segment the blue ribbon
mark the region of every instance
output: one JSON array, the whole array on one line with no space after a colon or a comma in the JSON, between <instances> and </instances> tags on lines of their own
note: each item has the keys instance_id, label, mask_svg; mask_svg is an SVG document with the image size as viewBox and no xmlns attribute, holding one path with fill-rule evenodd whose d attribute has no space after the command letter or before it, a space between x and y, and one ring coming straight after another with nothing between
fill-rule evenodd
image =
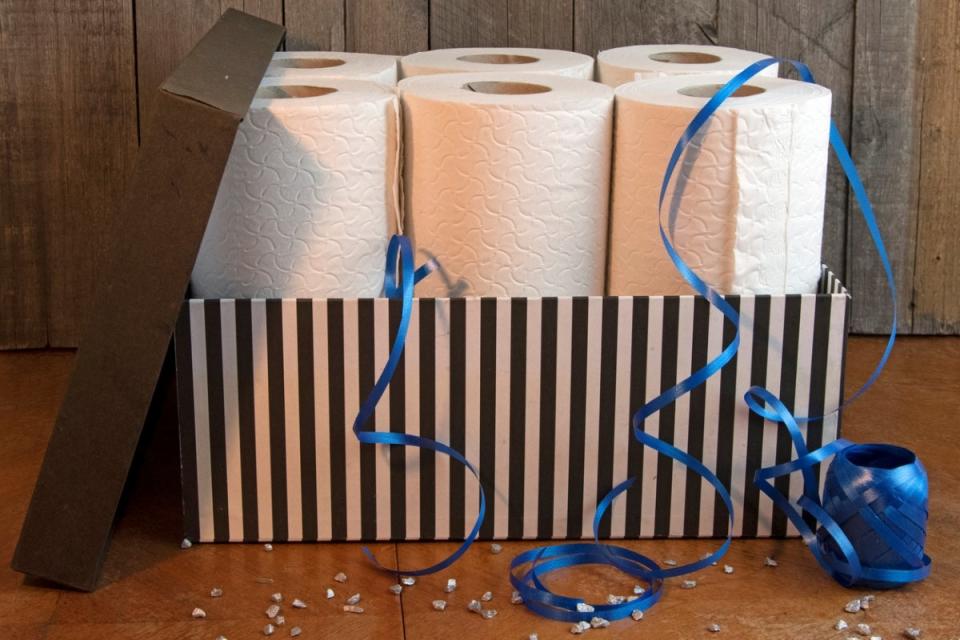
<instances>
[{"instance_id":1,"label":"blue ribbon","mask_svg":"<svg viewBox=\"0 0 960 640\"><path fill-rule=\"evenodd\" d=\"M362 404L353 424L353 432L361 444L410 446L442 453L463 465L480 481L478 470L462 454L445 444L428 438L403 433L363 430L365 426L374 415L376 406L387 388L398 366L404 349L412 311L414 285L436 269L436 263L431 260L414 271L412 247L408 238L394 234L388 246L384 290L386 297L401 300L401 317L388 359L373 388ZM454 563L469 547L477 537L485 515L485 494L480 485L480 504L477 518L472 529L459 548L446 559L425 568L409 570L391 569L379 563L367 546L361 550L377 568L391 573L412 576L422 576L440 571Z\"/></svg>"}]
</instances>

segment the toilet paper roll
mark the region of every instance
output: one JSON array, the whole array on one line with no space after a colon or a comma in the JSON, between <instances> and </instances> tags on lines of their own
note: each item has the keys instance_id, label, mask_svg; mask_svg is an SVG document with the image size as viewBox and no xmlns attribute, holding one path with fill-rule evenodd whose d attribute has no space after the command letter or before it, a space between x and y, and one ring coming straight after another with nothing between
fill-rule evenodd
<instances>
[{"instance_id":1,"label":"toilet paper roll","mask_svg":"<svg viewBox=\"0 0 960 640\"><path fill-rule=\"evenodd\" d=\"M819 280L831 99L830 90L813 84L783 79L755 77L722 105L694 141L674 173L673 186L685 180L683 195L675 203L672 187L664 203L664 226L675 213L674 245L684 260L709 284L723 293L753 294L813 293ZM657 199L665 168L676 142L697 111L728 78L714 75L674 77L628 83L616 89L617 126L615 140L608 291L610 295L663 295L691 293L667 255L658 233Z\"/></svg>"},{"instance_id":2,"label":"toilet paper roll","mask_svg":"<svg viewBox=\"0 0 960 640\"><path fill-rule=\"evenodd\" d=\"M599 81L614 87L636 80L678 75L697 74L713 74L734 75L754 62L769 57L760 53L727 47L679 44L641 45L622 47L601 51L597 57L597 76ZM778 65L774 64L759 73L764 76L777 77Z\"/></svg>"},{"instance_id":3,"label":"toilet paper roll","mask_svg":"<svg viewBox=\"0 0 960 640\"><path fill-rule=\"evenodd\" d=\"M320 79L347 79L372 81L388 86L395 86L397 81L397 56L362 53L318 51L298 51L294 52L278 52L274 54L265 74L268 77L278 77L315 80Z\"/></svg>"},{"instance_id":4,"label":"toilet paper roll","mask_svg":"<svg viewBox=\"0 0 960 640\"><path fill-rule=\"evenodd\" d=\"M237 133L191 278L195 296L204 298L297 297L372 297L380 294L391 220L396 210L398 101L393 91L372 82L343 80L295 81L265 78Z\"/></svg>"},{"instance_id":5,"label":"toilet paper roll","mask_svg":"<svg viewBox=\"0 0 960 640\"><path fill-rule=\"evenodd\" d=\"M443 269L417 286L421 296L528 296L599 295L603 292L614 92L608 87L589 81L542 74L493 74L446 74L402 80L398 87L403 104L404 126L406 221L420 256L437 256Z\"/></svg>"},{"instance_id":6,"label":"toilet paper roll","mask_svg":"<svg viewBox=\"0 0 960 640\"><path fill-rule=\"evenodd\" d=\"M466 48L440 49L416 53L402 57L400 61L402 77L447 73L464 73L486 72L506 73L546 73L592 80L594 71L594 61L592 57L574 52L548 49L491 47L487 48Z\"/></svg>"}]
</instances>

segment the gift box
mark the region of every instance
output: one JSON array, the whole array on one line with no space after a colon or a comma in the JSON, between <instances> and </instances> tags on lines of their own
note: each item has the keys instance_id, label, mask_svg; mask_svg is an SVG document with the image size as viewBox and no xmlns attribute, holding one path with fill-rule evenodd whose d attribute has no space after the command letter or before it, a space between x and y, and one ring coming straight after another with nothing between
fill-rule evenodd
<instances>
[{"instance_id":1,"label":"gift box","mask_svg":"<svg viewBox=\"0 0 960 640\"><path fill-rule=\"evenodd\" d=\"M477 466L488 502L481 538L591 538L595 505L617 483L635 474L640 481L614 505L600 532L603 538L726 536L728 520L722 503L702 477L640 445L630 435L630 417L642 404L704 364L733 339L734 329L706 300L693 296L659 297L496 298L416 299L403 359L368 428L418 434L449 444ZM195 299L185 302L175 331L186 536L195 541L436 540L464 538L476 518L480 493L473 475L447 457L410 447L359 445L351 429L358 410L385 362L400 319L400 301L381 299ZM792 459L790 438L783 430L767 429L740 399L756 383L775 391L797 415L824 415L840 404L850 297L840 281L825 266L817 294L727 296L741 317L741 345L735 359L703 385L648 419L643 428L700 459L729 487L735 506L734 537L784 536L792 532L785 518L761 497L751 479L758 468ZM838 437L839 418L835 415L802 426L811 450ZM782 478L779 489L798 497L800 482Z\"/></svg>"}]
</instances>

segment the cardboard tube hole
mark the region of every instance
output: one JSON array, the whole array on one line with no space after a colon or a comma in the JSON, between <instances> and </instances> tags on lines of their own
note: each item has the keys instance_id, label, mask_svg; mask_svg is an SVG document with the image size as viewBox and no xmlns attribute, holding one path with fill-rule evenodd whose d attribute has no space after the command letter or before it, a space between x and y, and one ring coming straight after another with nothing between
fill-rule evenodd
<instances>
[{"instance_id":1,"label":"cardboard tube hole","mask_svg":"<svg viewBox=\"0 0 960 640\"><path fill-rule=\"evenodd\" d=\"M682 64L704 64L715 63L721 61L720 57L716 55L702 52L686 51L669 51L650 54L649 58L658 62Z\"/></svg>"},{"instance_id":2,"label":"cardboard tube hole","mask_svg":"<svg viewBox=\"0 0 960 640\"><path fill-rule=\"evenodd\" d=\"M528 64L538 62L539 58L531 56L516 54L488 53L490 54L473 54L461 56L457 58L460 61L471 63L509 65L510 64Z\"/></svg>"},{"instance_id":3,"label":"cardboard tube hole","mask_svg":"<svg viewBox=\"0 0 960 640\"><path fill-rule=\"evenodd\" d=\"M719 84L710 84L708 85L701 85L686 87L678 89L678 93L686 96L702 98L710 98L725 85ZM762 87L747 84L740 87L730 97L746 97L761 94L767 90Z\"/></svg>"},{"instance_id":4,"label":"cardboard tube hole","mask_svg":"<svg viewBox=\"0 0 960 640\"><path fill-rule=\"evenodd\" d=\"M521 95L545 93L551 91L550 87L534 83L518 82L492 81L475 81L463 85L463 89L479 93L506 95Z\"/></svg>"},{"instance_id":5,"label":"cardboard tube hole","mask_svg":"<svg viewBox=\"0 0 960 640\"><path fill-rule=\"evenodd\" d=\"M317 69L337 67L346 64L345 60L333 58L286 58L277 60L272 63L275 67L298 69Z\"/></svg>"},{"instance_id":6,"label":"cardboard tube hole","mask_svg":"<svg viewBox=\"0 0 960 640\"><path fill-rule=\"evenodd\" d=\"M261 86L257 91L256 98L261 99L305 98L322 96L337 92L336 88L299 85L278 85L274 86Z\"/></svg>"}]
</instances>

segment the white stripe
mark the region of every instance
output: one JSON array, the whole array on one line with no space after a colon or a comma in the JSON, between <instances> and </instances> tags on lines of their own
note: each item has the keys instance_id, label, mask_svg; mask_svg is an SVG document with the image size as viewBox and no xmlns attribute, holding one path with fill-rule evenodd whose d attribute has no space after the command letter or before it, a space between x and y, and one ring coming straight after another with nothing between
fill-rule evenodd
<instances>
[{"instance_id":1,"label":"white stripe","mask_svg":"<svg viewBox=\"0 0 960 640\"><path fill-rule=\"evenodd\" d=\"M539 478L540 474L539 462L540 444L540 401L542 322L542 298L530 298L527 302L526 367L525 387L526 391L525 406L524 477L523 538L536 538L538 531Z\"/></svg>"},{"instance_id":2,"label":"white stripe","mask_svg":"<svg viewBox=\"0 0 960 640\"><path fill-rule=\"evenodd\" d=\"M496 340L495 423L493 427L495 431L495 496L488 496L488 500L493 499L497 503L494 512L493 534L494 538L504 538L508 535L510 483L510 409L511 397L510 393L511 365L511 298L498 298L496 304Z\"/></svg>"},{"instance_id":3,"label":"white stripe","mask_svg":"<svg viewBox=\"0 0 960 640\"><path fill-rule=\"evenodd\" d=\"M273 519L269 404L269 391L267 345L266 304L264 299L253 299L251 303L251 321L253 368L254 408L254 422L256 449L257 495L258 517L258 534L261 541L273 540Z\"/></svg>"},{"instance_id":4,"label":"white stripe","mask_svg":"<svg viewBox=\"0 0 960 640\"><path fill-rule=\"evenodd\" d=\"M404 432L411 435L420 435L420 337L420 303L416 299L413 304L404 352L405 411ZM404 539L415 540L421 537L420 514L421 454L418 447L399 447L390 455L405 455L405 499L406 511Z\"/></svg>"},{"instance_id":5,"label":"white stripe","mask_svg":"<svg viewBox=\"0 0 960 640\"><path fill-rule=\"evenodd\" d=\"M755 298L751 296L742 296L740 300L740 346L737 357L736 385L731 468L731 488L730 493L735 509L734 536L742 536L743 511L747 450L747 435L749 415L749 409L742 399L750 385L752 364L753 325L755 321L754 304Z\"/></svg>"},{"instance_id":6,"label":"white stripe","mask_svg":"<svg viewBox=\"0 0 960 640\"><path fill-rule=\"evenodd\" d=\"M361 536L361 512L360 503L361 499L360 480L360 444L352 431L353 421L359 411L359 371L358 300L346 298L343 302L344 363L344 412L345 470L346 479L345 496L347 528L347 540L358 540Z\"/></svg>"},{"instance_id":7,"label":"white stripe","mask_svg":"<svg viewBox=\"0 0 960 640\"><path fill-rule=\"evenodd\" d=\"M581 536L588 539L593 537L593 520L596 509L597 495L599 439L599 413L602 329L602 310L603 297L593 296L588 299L587 353L585 415L585 433L583 451L583 482L582 525Z\"/></svg>"},{"instance_id":8,"label":"white stripe","mask_svg":"<svg viewBox=\"0 0 960 640\"><path fill-rule=\"evenodd\" d=\"M767 361L766 388L780 395L781 375L783 352L785 302L785 296L771 296ZM778 434L776 425L766 423L758 429L762 438L762 447L761 468L775 464ZM758 522L757 537L769 537L772 532L773 502L761 493L758 504ZM752 483L752 478L746 480Z\"/></svg>"},{"instance_id":9,"label":"white stripe","mask_svg":"<svg viewBox=\"0 0 960 640\"><path fill-rule=\"evenodd\" d=\"M299 541L303 538L302 489L300 437L298 347L297 333L296 299L285 299L281 302L284 396L285 461L286 466L288 540Z\"/></svg>"},{"instance_id":10,"label":"white stripe","mask_svg":"<svg viewBox=\"0 0 960 640\"><path fill-rule=\"evenodd\" d=\"M677 375L676 379L678 383L690 375L691 369L693 334L694 296L680 296L679 301L677 367ZM672 467L672 482L669 535L673 537L683 536L685 516L687 466L673 460ZM690 393L685 393L675 402L674 445L682 451L688 452Z\"/></svg>"},{"instance_id":11,"label":"white stripe","mask_svg":"<svg viewBox=\"0 0 960 640\"><path fill-rule=\"evenodd\" d=\"M212 542L215 536L213 516L212 475L207 372L207 351L205 329L205 314L202 300L190 300L190 321L193 376L194 418L198 492L199 536L201 542Z\"/></svg>"},{"instance_id":12,"label":"white stripe","mask_svg":"<svg viewBox=\"0 0 960 640\"><path fill-rule=\"evenodd\" d=\"M709 378L705 384L704 434L703 463L711 472L716 473L719 436L718 430L721 374L718 372ZM711 537L714 531L713 524L716 500L716 490L705 478L701 483L700 516L699 534L704 537ZM715 358L723 350L723 329L726 322L724 315L717 309L711 305L709 318L707 362Z\"/></svg>"},{"instance_id":13,"label":"white stripe","mask_svg":"<svg viewBox=\"0 0 960 640\"><path fill-rule=\"evenodd\" d=\"M809 395L811 383L811 373L816 299L816 295L801 295L799 337L797 355L797 371L794 410L794 416L809 416ZM789 478L790 482L788 493L791 502L794 506L802 493L802 475L793 473ZM788 520L787 534L793 536L800 534ZM806 423L800 423L799 427L805 441L808 432ZM791 459L795 459L796 451L791 449Z\"/></svg>"},{"instance_id":14,"label":"white stripe","mask_svg":"<svg viewBox=\"0 0 960 640\"><path fill-rule=\"evenodd\" d=\"M390 459L392 447L377 445L374 447L376 492L376 536L378 540L386 540L391 538L391 478ZM378 379L385 366L388 359L390 347L389 315L389 298L376 298L373 303L374 319L374 380ZM366 426L380 432L390 432L391 393L392 387L388 385L375 409L374 424ZM364 394L369 393L365 389Z\"/></svg>"},{"instance_id":15,"label":"white stripe","mask_svg":"<svg viewBox=\"0 0 960 640\"><path fill-rule=\"evenodd\" d=\"M829 342L827 346L827 366L825 380L824 414L832 412L841 404L841 384L843 360L843 348L845 337L845 326L844 321L846 297L842 295L833 295L831 301L831 309L829 335ZM836 413L824 419L822 443L827 444L838 438L839 417ZM819 483L821 496L828 466L821 463Z\"/></svg>"},{"instance_id":16,"label":"white stripe","mask_svg":"<svg viewBox=\"0 0 960 640\"><path fill-rule=\"evenodd\" d=\"M327 302L323 299L314 299L312 303L313 327L314 399L316 450L317 523L318 540L328 540L332 539L332 509L330 459L329 383L329 371Z\"/></svg>"},{"instance_id":17,"label":"white stripe","mask_svg":"<svg viewBox=\"0 0 960 640\"><path fill-rule=\"evenodd\" d=\"M450 308L449 299L436 299L435 304L435 389L435 406L436 440L445 444L450 445L450 321ZM435 509L435 538L440 539L448 539L450 535L450 468L451 458L444 454L437 453L435 458L436 462ZM473 480L469 477L467 483Z\"/></svg>"},{"instance_id":18,"label":"white stripe","mask_svg":"<svg viewBox=\"0 0 960 640\"><path fill-rule=\"evenodd\" d=\"M557 307L556 386L555 446L554 467L554 496L552 538L566 538L567 522L570 434L570 388L572 317L572 299L568 297L558 299Z\"/></svg>"},{"instance_id":19,"label":"white stripe","mask_svg":"<svg viewBox=\"0 0 960 640\"><path fill-rule=\"evenodd\" d=\"M220 301L222 349L224 418L228 501L229 533L229 540L235 542L243 541L243 526L242 479L240 447L239 411L235 300L226 299Z\"/></svg>"},{"instance_id":20,"label":"white stripe","mask_svg":"<svg viewBox=\"0 0 960 640\"><path fill-rule=\"evenodd\" d=\"M630 406L630 380L632 347L633 297L619 297L618 302L618 323L616 359L616 390L614 420L614 434L613 485L615 486L627 478L628 468L628 455L631 438L631 412L638 408ZM626 493L614 502L611 511L611 537L620 538L625 535L626 521Z\"/></svg>"},{"instance_id":21,"label":"white stripe","mask_svg":"<svg viewBox=\"0 0 960 640\"><path fill-rule=\"evenodd\" d=\"M466 329L465 378L465 458L475 465L479 465L480 401L479 403L481 374L480 365L480 298L470 298L465 301ZM465 499L464 520L465 532L469 532L474 525L479 507L479 484L467 471L465 477ZM494 496L485 496L489 501Z\"/></svg>"},{"instance_id":22,"label":"white stripe","mask_svg":"<svg viewBox=\"0 0 960 640\"><path fill-rule=\"evenodd\" d=\"M648 402L659 395L661 390L661 377L664 300L662 296L649 297L648 312L646 370L646 386L644 402ZM652 537L654 533L656 510L656 492L658 453L650 447L643 447L643 469L640 537ZM646 419L643 426L645 432L658 437L660 416L659 411Z\"/></svg>"}]
</instances>

